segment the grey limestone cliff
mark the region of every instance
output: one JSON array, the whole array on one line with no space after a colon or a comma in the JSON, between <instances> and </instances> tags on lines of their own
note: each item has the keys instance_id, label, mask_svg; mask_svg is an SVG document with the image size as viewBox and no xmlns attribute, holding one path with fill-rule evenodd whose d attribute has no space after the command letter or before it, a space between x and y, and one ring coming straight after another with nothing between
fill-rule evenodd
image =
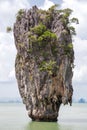
<instances>
[{"instance_id":1,"label":"grey limestone cliff","mask_svg":"<svg viewBox=\"0 0 87 130\"><path fill-rule=\"evenodd\" d=\"M15 68L16 76L18 84L19 91L24 104L25 104L29 117L33 119L31 120L44 121L57 121L58 114L60 106L63 102L64 105L70 103L71 106L72 102L72 93L73 95L72 81L73 71L74 53L72 43L72 31L68 25L69 23L69 11L71 10L67 9L64 13L64 11L58 10L53 7L52 7L47 11L46 11L39 9L35 6L31 8L33 9L25 10L20 10L17 15L16 21L14 25L14 33L15 43L17 50L17 54L15 62Z\"/></svg>"}]
</instances>

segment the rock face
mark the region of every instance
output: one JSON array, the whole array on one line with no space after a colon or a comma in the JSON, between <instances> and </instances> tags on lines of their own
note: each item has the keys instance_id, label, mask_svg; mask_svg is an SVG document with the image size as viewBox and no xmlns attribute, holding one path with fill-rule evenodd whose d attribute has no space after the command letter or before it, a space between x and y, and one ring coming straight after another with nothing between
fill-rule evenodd
<instances>
[{"instance_id":1,"label":"rock face","mask_svg":"<svg viewBox=\"0 0 87 130\"><path fill-rule=\"evenodd\" d=\"M66 13L57 10L53 7L51 7L48 11L44 11L39 9L35 6L31 9L27 11L25 10L20 10L17 15L16 23L14 25L14 33L15 43L17 50L17 54L15 62L15 68L19 91L24 104L25 104L29 117L33 119L31 120L44 121L57 121L58 114L61 103L65 104L72 103L72 93L73 95L72 81L73 71L72 73L74 55L72 43L72 39L71 32L68 26L69 21L68 16L64 18L65 14Z\"/></svg>"}]
</instances>

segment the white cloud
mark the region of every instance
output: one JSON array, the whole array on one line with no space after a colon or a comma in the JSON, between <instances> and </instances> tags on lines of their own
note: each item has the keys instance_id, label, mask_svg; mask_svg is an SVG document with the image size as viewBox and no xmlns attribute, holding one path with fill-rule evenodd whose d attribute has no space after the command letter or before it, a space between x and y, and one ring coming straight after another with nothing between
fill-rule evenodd
<instances>
[{"instance_id":1,"label":"white cloud","mask_svg":"<svg viewBox=\"0 0 87 130\"><path fill-rule=\"evenodd\" d=\"M87 40L83 40L79 38L76 37L75 40L74 44L75 56L75 62L76 66L74 72L74 82L78 83L79 81L79 84L86 84L87 82Z\"/></svg>"},{"instance_id":2,"label":"white cloud","mask_svg":"<svg viewBox=\"0 0 87 130\"><path fill-rule=\"evenodd\" d=\"M55 4L53 2L49 0L45 0L44 5L39 8L46 10Z\"/></svg>"},{"instance_id":3,"label":"white cloud","mask_svg":"<svg viewBox=\"0 0 87 130\"><path fill-rule=\"evenodd\" d=\"M2 41L0 44L0 81L7 81L8 79L9 72L10 72L14 65L14 63L16 52L15 45L13 43L13 36L11 34L1 33L0 34L1 38L0 36L0 41Z\"/></svg>"},{"instance_id":4,"label":"white cloud","mask_svg":"<svg viewBox=\"0 0 87 130\"><path fill-rule=\"evenodd\" d=\"M9 80L14 80L15 78L15 68L13 68L10 72L8 76Z\"/></svg>"},{"instance_id":5,"label":"white cloud","mask_svg":"<svg viewBox=\"0 0 87 130\"><path fill-rule=\"evenodd\" d=\"M0 22L0 81L5 81L12 80L14 79L14 75L12 70L14 67L15 58L16 52L16 48L15 48L13 35L12 33L8 34L7 35L6 30L7 26L13 26L13 24L15 21L16 14L19 9L24 8L30 8L30 4L29 4L28 0L0 0L0 19L1 17Z\"/></svg>"},{"instance_id":6,"label":"white cloud","mask_svg":"<svg viewBox=\"0 0 87 130\"><path fill-rule=\"evenodd\" d=\"M6 27L9 25L11 25L12 26L14 21L15 21L16 14L19 9L24 8L30 8L30 4L29 4L28 0L3 0L1 1L0 2L0 19L1 17L0 22L0 29L1 31L5 31Z\"/></svg>"},{"instance_id":7,"label":"white cloud","mask_svg":"<svg viewBox=\"0 0 87 130\"><path fill-rule=\"evenodd\" d=\"M75 17L77 17L79 19L79 23L81 23L77 26L75 26L76 28L77 33L78 37L79 37L83 39L87 39L87 35L86 37L87 31L87 25L86 27L87 19L87 1L84 2L83 0L82 1L76 0L63 0L63 2L62 7L65 8L70 8L74 11L72 15Z\"/></svg>"}]
</instances>

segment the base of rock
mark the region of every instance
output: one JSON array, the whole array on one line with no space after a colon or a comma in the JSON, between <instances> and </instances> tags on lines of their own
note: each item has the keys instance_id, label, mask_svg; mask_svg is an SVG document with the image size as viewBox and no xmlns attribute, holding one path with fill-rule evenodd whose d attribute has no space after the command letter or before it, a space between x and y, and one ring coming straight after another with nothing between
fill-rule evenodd
<instances>
[{"instance_id":1,"label":"base of rock","mask_svg":"<svg viewBox=\"0 0 87 130\"><path fill-rule=\"evenodd\" d=\"M32 119L32 121L43 122L57 122L58 121L57 118L51 119L46 119L42 118L44 119Z\"/></svg>"},{"instance_id":2,"label":"base of rock","mask_svg":"<svg viewBox=\"0 0 87 130\"><path fill-rule=\"evenodd\" d=\"M33 120L32 121L45 122L57 122L57 120L58 114L54 112L53 114L49 113L51 114L40 115L42 114L37 115L37 112L36 115L29 115L28 113L29 117Z\"/></svg>"},{"instance_id":3,"label":"base of rock","mask_svg":"<svg viewBox=\"0 0 87 130\"><path fill-rule=\"evenodd\" d=\"M54 117L50 118L49 117L47 118L48 117L44 118L33 118L32 116L32 121L43 122L57 122L57 116L55 119Z\"/></svg>"}]
</instances>

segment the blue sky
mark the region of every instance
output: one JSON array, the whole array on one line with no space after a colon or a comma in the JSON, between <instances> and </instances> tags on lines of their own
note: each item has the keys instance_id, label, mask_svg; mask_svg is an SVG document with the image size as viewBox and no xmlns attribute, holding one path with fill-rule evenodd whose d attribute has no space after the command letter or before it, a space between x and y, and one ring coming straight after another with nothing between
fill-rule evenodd
<instances>
[{"instance_id":1,"label":"blue sky","mask_svg":"<svg viewBox=\"0 0 87 130\"><path fill-rule=\"evenodd\" d=\"M21 8L29 8L33 5L37 5L38 7L43 9L47 9L54 4L61 4L61 7L64 8L69 8L73 9L72 17L77 17L79 20L79 25L74 25L76 29L77 35L78 36L73 37L73 41L75 53L75 66L76 64L74 71L73 83L74 91L74 95L73 97L77 99L77 98L84 97L86 100L87 98L87 35L86 37L87 33L87 0L0 0L0 97L19 97L19 95L16 80L15 78L14 65L16 53L16 49L15 49L13 33L6 34L6 27L9 26L13 27L13 23L15 22L15 19L17 11Z\"/></svg>"}]
</instances>

